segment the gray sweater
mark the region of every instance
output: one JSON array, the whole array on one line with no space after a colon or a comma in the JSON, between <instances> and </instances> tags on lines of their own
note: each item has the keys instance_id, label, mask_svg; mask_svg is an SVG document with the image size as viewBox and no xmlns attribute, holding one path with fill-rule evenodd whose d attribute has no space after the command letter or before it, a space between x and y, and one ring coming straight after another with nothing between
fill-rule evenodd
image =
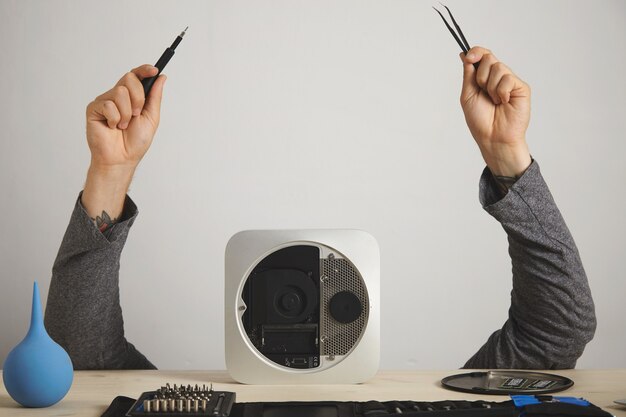
<instances>
[{"instance_id":1,"label":"gray sweater","mask_svg":"<svg viewBox=\"0 0 626 417\"><path fill-rule=\"evenodd\" d=\"M506 195L502 196L489 170L485 169L480 180L479 192L481 203L486 211L501 223L508 237L513 276L513 287L508 319L466 363L465 368L563 369L574 367L585 346L593 337L596 326L594 306L587 280L575 243L542 177L537 163L533 162L522 177L515 183ZM128 233L138 213L136 205L127 196L122 220L102 235L78 200L54 264L44 323L51 337L67 350L76 369L138 369L155 367L125 337L119 294L119 261Z\"/></svg>"}]
</instances>

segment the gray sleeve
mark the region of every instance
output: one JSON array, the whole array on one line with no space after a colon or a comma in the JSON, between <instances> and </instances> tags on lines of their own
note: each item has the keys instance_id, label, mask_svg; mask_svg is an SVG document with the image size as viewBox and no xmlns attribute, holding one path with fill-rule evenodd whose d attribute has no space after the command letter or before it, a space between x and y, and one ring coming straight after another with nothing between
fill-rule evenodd
<instances>
[{"instance_id":1,"label":"gray sleeve","mask_svg":"<svg viewBox=\"0 0 626 417\"><path fill-rule=\"evenodd\" d=\"M120 222L113 226L104 234L99 231L80 203L80 194L54 263L45 316L45 325L51 337L67 351L71 358L75 369L155 369L154 365L147 360L124 336L124 327L119 295L119 274L120 258L129 230L137 215L137 207L127 195Z\"/></svg>"},{"instance_id":2,"label":"gray sleeve","mask_svg":"<svg viewBox=\"0 0 626 417\"><path fill-rule=\"evenodd\" d=\"M493 333L476 354L465 364L465 368L567 369L574 368L587 343L593 338L596 326L595 309L587 279L576 245L560 213L542 176L537 163L533 162L521 178L512 186L507 194L502 198L487 167L480 180L480 200L485 210L501 223L508 236L509 252L512 261L513 285L508 319L500 329Z\"/></svg>"}]
</instances>

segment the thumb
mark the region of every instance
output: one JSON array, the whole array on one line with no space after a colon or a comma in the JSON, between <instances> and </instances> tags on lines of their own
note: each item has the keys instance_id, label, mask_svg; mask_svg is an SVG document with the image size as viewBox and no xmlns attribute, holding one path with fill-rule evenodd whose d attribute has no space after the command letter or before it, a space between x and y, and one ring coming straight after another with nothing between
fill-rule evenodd
<instances>
[{"instance_id":1,"label":"thumb","mask_svg":"<svg viewBox=\"0 0 626 417\"><path fill-rule=\"evenodd\" d=\"M480 92L480 88L476 81L476 69L471 62L469 64L465 58L465 53L461 52L460 57L463 63L463 82L461 92L461 102L464 103L471 97L476 94Z\"/></svg>"},{"instance_id":2,"label":"thumb","mask_svg":"<svg viewBox=\"0 0 626 417\"><path fill-rule=\"evenodd\" d=\"M143 109L142 113L144 114L157 123L159 122L163 88L167 77L162 73L155 81L150 91Z\"/></svg>"}]
</instances>

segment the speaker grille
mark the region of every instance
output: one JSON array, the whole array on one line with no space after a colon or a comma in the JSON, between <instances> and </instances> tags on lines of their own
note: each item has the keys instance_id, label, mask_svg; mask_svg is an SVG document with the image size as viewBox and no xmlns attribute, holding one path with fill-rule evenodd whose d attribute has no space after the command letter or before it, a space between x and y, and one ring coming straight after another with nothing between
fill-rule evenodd
<instances>
[{"instance_id":1,"label":"speaker grille","mask_svg":"<svg viewBox=\"0 0 626 417\"><path fill-rule=\"evenodd\" d=\"M321 355L346 355L358 341L367 323L369 308L367 292L364 282L360 274L348 260L339 258L321 259L321 312L322 312L320 333L321 337ZM362 306L361 314L355 321L345 324L334 319L329 312L329 300L337 293L342 291L349 291L355 294L360 301Z\"/></svg>"}]
</instances>

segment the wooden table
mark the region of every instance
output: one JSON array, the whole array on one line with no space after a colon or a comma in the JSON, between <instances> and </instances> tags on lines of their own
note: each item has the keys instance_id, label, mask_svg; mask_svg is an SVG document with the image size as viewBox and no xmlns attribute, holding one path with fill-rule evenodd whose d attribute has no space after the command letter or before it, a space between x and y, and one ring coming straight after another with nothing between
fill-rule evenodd
<instances>
[{"instance_id":1,"label":"wooden table","mask_svg":"<svg viewBox=\"0 0 626 417\"><path fill-rule=\"evenodd\" d=\"M213 382L215 390L235 391L239 402L259 401L316 400L361 401L373 399L380 400L431 400L458 399L503 401L508 398L504 396L485 396L449 391L440 387L439 382L444 376L459 373L459 369L443 371L382 371L371 381L358 385L294 385L288 386L246 385L236 384L225 371L76 371L72 388L66 397L59 403L51 407L42 409L27 409L20 406L11 399L2 384L0 391L0 416L100 416L116 395L123 395L135 398L142 392L156 389L167 382L181 384L199 384ZM626 369L614 370L575 370L552 372L572 378L576 385L559 395L584 397L614 415L620 417L626 417L626 408L613 403L614 400L626 398Z\"/></svg>"}]
</instances>

